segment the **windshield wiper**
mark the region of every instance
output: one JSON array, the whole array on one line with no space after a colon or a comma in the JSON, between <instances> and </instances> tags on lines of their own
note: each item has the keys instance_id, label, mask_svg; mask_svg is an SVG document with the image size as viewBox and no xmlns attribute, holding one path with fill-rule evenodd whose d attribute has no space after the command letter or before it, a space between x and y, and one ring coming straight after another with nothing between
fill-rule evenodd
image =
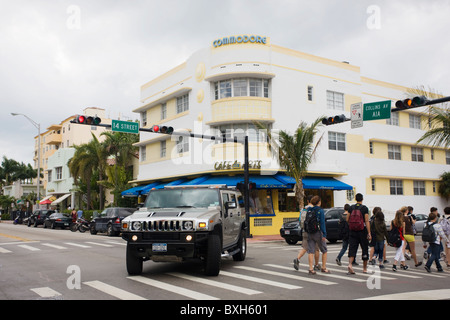
<instances>
[{"instance_id":1,"label":"windshield wiper","mask_svg":"<svg viewBox=\"0 0 450 320\"><path fill-rule=\"evenodd\" d=\"M181 206L176 206L176 208L197 208L195 206L187 205L179 205Z\"/></svg>"}]
</instances>

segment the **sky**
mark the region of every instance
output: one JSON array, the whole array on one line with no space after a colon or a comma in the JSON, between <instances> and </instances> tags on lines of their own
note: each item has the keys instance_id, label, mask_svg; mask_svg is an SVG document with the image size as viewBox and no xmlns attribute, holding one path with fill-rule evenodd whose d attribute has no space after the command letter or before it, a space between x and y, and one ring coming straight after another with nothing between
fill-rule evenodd
<instances>
[{"instance_id":1,"label":"sky","mask_svg":"<svg viewBox=\"0 0 450 320\"><path fill-rule=\"evenodd\" d=\"M81 114L86 107L106 108L106 115L113 119L138 119L138 114L131 111L140 106L140 89L142 85L185 61L196 51L210 46L213 40L230 35L255 34L268 36L272 44L339 61L346 61L360 67L362 76L410 87L426 86L448 97L450 90L450 0L350 0L221 0L0 0L0 137L0 159L5 157L26 163L33 163L34 140L38 130L23 116L11 117L11 112L24 114L41 125L41 132L72 115Z\"/></svg>"}]
</instances>

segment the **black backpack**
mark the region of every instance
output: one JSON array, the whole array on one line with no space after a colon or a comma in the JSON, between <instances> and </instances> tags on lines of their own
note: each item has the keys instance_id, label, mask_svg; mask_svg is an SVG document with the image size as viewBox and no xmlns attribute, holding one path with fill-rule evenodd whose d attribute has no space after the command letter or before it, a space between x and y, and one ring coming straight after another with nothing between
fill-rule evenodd
<instances>
[{"instance_id":1,"label":"black backpack","mask_svg":"<svg viewBox=\"0 0 450 320\"><path fill-rule=\"evenodd\" d=\"M402 244L402 240L400 236L400 232L398 228L393 225L392 224L391 229L388 234L388 238L387 241L390 246L395 247L400 247Z\"/></svg>"},{"instance_id":2,"label":"black backpack","mask_svg":"<svg viewBox=\"0 0 450 320\"><path fill-rule=\"evenodd\" d=\"M320 230L319 225L319 223L316 210L313 208L308 208L307 212L306 213L304 224L304 230L308 233L314 233Z\"/></svg>"},{"instance_id":3,"label":"black backpack","mask_svg":"<svg viewBox=\"0 0 450 320\"><path fill-rule=\"evenodd\" d=\"M433 243L436 241L436 234L435 230L433 226L436 223L431 223L427 222L424 227L422 233L422 241L426 242Z\"/></svg>"}]
</instances>

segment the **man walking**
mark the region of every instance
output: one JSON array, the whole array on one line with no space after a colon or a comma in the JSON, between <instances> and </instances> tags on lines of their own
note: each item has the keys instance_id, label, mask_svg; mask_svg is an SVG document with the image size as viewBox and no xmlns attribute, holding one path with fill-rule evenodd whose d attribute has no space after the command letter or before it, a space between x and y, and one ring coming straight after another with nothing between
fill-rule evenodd
<instances>
[{"instance_id":1,"label":"man walking","mask_svg":"<svg viewBox=\"0 0 450 320\"><path fill-rule=\"evenodd\" d=\"M350 207L347 217L347 221L349 225L349 249L348 258L349 256L348 274L355 274L352 264L355 259L359 245L361 245L363 265L363 272L367 274L367 266L369 257L368 248L371 237L369 218L369 211L367 207L362 204L363 200L363 195L359 193L355 195L356 203Z\"/></svg>"}]
</instances>

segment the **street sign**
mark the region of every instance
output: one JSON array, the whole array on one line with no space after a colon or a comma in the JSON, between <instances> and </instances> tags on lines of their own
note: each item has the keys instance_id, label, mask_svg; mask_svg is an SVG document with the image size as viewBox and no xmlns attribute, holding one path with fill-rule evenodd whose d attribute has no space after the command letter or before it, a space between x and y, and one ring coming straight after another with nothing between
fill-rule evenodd
<instances>
[{"instance_id":1,"label":"street sign","mask_svg":"<svg viewBox=\"0 0 450 320\"><path fill-rule=\"evenodd\" d=\"M389 119L391 116L391 102L389 99L388 101L384 101L369 103L363 105L363 120L365 121L374 120L385 119Z\"/></svg>"},{"instance_id":2,"label":"street sign","mask_svg":"<svg viewBox=\"0 0 450 320\"><path fill-rule=\"evenodd\" d=\"M131 133L138 134L139 132L139 123L135 122L124 121L116 120L112 120L112 131L116 132Z\"/></svg>"},{"instance_id":3,"label":"street sign","mask_svg":"<svg viewBox=\"0 0 450 320\"><path fill-rule=\"evenodd\" d=\"M363 112L362 103L360 102L351 105L351 111L350 115L351 121L351 127L352 129L357 128L359 128L363 126Z\"/></svg>"}]
</instances>

